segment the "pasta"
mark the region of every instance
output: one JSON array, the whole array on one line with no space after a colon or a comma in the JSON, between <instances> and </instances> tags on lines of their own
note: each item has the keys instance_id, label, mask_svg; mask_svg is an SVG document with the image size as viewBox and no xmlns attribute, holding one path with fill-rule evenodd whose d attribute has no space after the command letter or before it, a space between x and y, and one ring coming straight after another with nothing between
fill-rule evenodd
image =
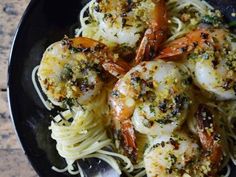
<instances>
[{"instance_id":1,"label":"pasta","mask_svg":"<svg viewBox=\"0 0 236 177\"><path fill-rule=\"evenodd\" d=\"M58 106L65 109L52 119L50 127L51 136L57 143L56 148L60 156L65 159L67 165L63 170L53 166L52 169L60 173L68 172L72 175L86 176L80 166L78 160L82 159L95 158L105 161L120 175L124 173L129 177L156 176L218 176L222 169L226 169L225 177L230 175L231 167L227 164L231 160L236 166L236 133L235 129L236 101L235 93L236 89L236 59L235 36L228 31L227 25L223 24L221 14L205 1L199 0L172 0L155 2L151 0L136 0L131 3L124 1L98 1L92 0L80 11L79 18L81 27L75 31L75 38L71 39L66 37L61 41L55 43L48 47L44 54L40 65L34 68L32 75L32 81L38 94L44 105L50 111ZM37 78L45 95L42 94L37 82Z\"/></svg>"}]
</instances>

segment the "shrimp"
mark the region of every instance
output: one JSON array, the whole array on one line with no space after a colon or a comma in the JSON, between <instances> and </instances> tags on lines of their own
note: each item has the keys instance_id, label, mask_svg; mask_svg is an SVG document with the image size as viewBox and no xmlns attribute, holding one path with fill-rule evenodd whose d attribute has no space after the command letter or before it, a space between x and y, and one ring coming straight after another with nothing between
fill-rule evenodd
<instances>
[{"instance_id":1,"label":"shrimp","mask_svg":"<svg viewBox=\"0 0 236 177\"><path fill-rule=\"evenodd\" d=\"M160 55L156 58L164 59L168 59L175 60L179 58L185 58L185 63L189 68L193 74L193 79L196 85L210 93L218 100L225 100L236 99L236 52L235 43L231 41L233 41L233 39L228 31L224 29L199 29L194 31L179 39L168 44L161 50Z\"/></svg>"},{"instance_id":2,"label":"shrimp","mask_svg":"<svg viewBox=\"0 0 236 177\"><path fill-rule=\"evenodd\" d=\"M146 30L144 34L144 36L137 51L135 62L137 64L145 60L149 60L153 58L157 55L157 52L160 47L161 44L167 39L168 29L167 6L166 8L166 5L165 0L154 0L155 4L156 4L154 12L149 21L149 26Z\"/></svg>"},{"instance_id":3,"label":"shrimp","mask_svg":"<svg viewBox=\"0 0 236 177\"><path fill-rule=\"evenodd\" d=\"M136 152L136 144L135 131L148 135L156 135L162 133L171 133L183 123L187 114L189 105L191 104L191 91L188 79L188 75L184 69L179 67L176 63L169 62L160 61L153 61L143 62L133 68L117 82L111 94L109 99L111 110L113 116L115 128L120 132L122 143L123 141L123 147L128 155L135 159L137 155Z\"/></svg>"},{"instance_id":4,"label":"shrimp","mask_svg":"<svg viewBox=\"0 0 236 177\"><path fill-rule=\"evenodd\" d=\"M216 122L214 115L210 109L206 105L200 104L196 113L195 118L197 122L197 129L198 137L194 137L194 135L190 135L188 132L179 130L170 135L160 135L156 137L152 144L145 152L144 157L144 161L147 174L148 177L187 177L194 176L203 177L207 176L214 177L218 175L222 161L223 155L221 137L217 127ZM199 139L200 143L196 140Z\"/></svg>"},{"instance_id":5,"label":"shrimp","mask_svg":"<svg viewBox=\"0 0 236 177\"><path fill-rule=\"evenodd\" d=\"M39 81L42 89L52 103L59 106L63 106L63 103L69 101L71 105L73 103L84 104L90 102L92 98L99 94L101 89L103 85L104 79L103 69L107 70L112 74L118 77L126 73L129 69L128 65L127 65L112 54L105 45L94 40L87 38L78 37L72 39L64 38L62 41L56 42L48 47L44 53L40 65L38 72Z\"/></svg>"},{"instance_id":6,"label":"shrimp","mask_svg":"<svg viewBox=\"0 0 236 177\"><path fill-rule=\"evenodd\" d=\"M146 60L150 53L156 52L157 47L166 37L167 26L167 22L165 0L136 0L132 1L122 0L101 0L97 1L92 1L90 8L90 16L89 20L88 25L84 25L82 36L93 38L102 42L112 47L117 50L122 49L121 56L124 52L132 56L135 55L135 50L139 47L137 54L136 60L136 64L140 62L144 57ZM142 40L140 47L139 46L139 42ZM144 32L145 34L143 38Z\"/></svg>"},{"instance_id":7,"label":"shrimp","mask_svg":"<svg viewBox=\"0 0 236 177\"><path fill-rule=\"evenodd\" d=\"M98 36L98 40L100 40L108 45L121 45L133 48L135 48L142 34L146 29L148 24L146 23L151 15L155 8L155 3L151 0L134 1L120 0L101 0L99 1L93 1L90 6L90 13L92 20L90 26L96 27L96 33L92 35L85 29L82 36L94 37Z\"/></svg>"}]
</instances>

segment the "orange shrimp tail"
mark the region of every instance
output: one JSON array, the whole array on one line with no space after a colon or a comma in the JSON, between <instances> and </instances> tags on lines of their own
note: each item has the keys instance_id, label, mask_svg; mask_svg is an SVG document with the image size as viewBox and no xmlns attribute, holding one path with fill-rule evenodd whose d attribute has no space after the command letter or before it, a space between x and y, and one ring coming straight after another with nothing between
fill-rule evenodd
<instances>
[{"instance_id":1,"label":"orange shrimp tail","mask_svg":"<svg viewBox=\"0 0 236 177\"><path fill-rule=\"evenodd\" d=\"M145 32L144 36L137 51L136 57L135 60L135 64L137 64L145 60L149 60L155 57L156 56L161 44L167 39L168 27L167 9L165 0L161 0L157 1L155 0L153 1L156 5L153 15L150 22L149 27Z\"/></svg>"},{"instance_id":2,"label":"orange shrimp tail","mask_svg":"<svg viewBox=\"0 0 236 177\"><path fill-rule=\"evenodd\" d=\"M126 74L130 69L131 68L129 64L121 60L120 60L116 62L109 61L111 62L107 61L109 62L104 62L102 65L105 71L107 71L114 76L118 78L120 78Z\"/></svg>"},{"instance_id":3,"label":"orange shrimp tail","mask_svg":"<svg viewBox=\"0 0 236 177\"><path fill-rule=\"evenodd\" d=\"M209 158L209 159L211 163L211 169L212 169L209 175L210 176L216 176L217 172L221 169L219 169L223 158L223 154L221 140L221 135L218 130L218 128L214 119L214 116L208 106L203 104L200 104L197 111L195 115L197 120L197 125L198 133L202 147L204 151L204 155L202 156Z\"/></svg>"},{"instance_id":4,"label":"orange shrimp tail","mask_svg":"<svg viewBox=\"0 0 236 177\"><path fill-rule=\"evenodd\" d=\"M155 59L178 59L194 50L197 47L203 48L204 46L209 45L209 42L212 41L208 31L205 29L199 29L197 30L196 30L187 34L187 35L172 42L171 42L165 46L163 48L160 52L159 56Z\"/></svg>"},{"instance_id":5,"label":"orange shrimp tail","mask_svg":"<svg viewBox=\"0 0 236 177\"><path fill-rule=\"evenodd\" d=\"M121 133L123 141L123 147L125 151L132 160L132 161L136 162L137 160L137 148L135 132L132 123L129 119L122 122L121 127Z\"/></svg>"},{"instance_id":6,"label":"orange shrimp tail","mask_svg":"<svg viewBox=\"0 0 236 177\"><path fill-rule=\"evenodd\" d=\"M71 45L74 47L78 47L83 46L84 48L88 48L97 47L99 45L104 46L105 48L105 44L100 43L100 42L89 38L83 37L76 37L70 40L71 41Z\"/></svg>"}]
</instances>

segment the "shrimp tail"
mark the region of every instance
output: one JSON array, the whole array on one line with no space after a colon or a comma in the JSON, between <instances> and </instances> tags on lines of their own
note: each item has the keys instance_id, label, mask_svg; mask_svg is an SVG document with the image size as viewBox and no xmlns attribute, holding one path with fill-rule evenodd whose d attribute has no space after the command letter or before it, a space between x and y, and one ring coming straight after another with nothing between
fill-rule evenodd
<instances>
[{"instance_id":1,"label":"shrimp tail","mask_svg":"<svg viewBox=\"0 0 236 177\"><path fill-rule=\"evenodd\" d=\"M187 54L194 50L196 47L200 47L203 48L205 44L206 46L211 41L210 38L209 32L205 29L199 29L189 33L185 36L176 40L171 42L165 46L163 48L160 52L159 57L158 55L157 59L172 58L174 57L177 58Z\"/></svg>"},{"instance_id":2,"label":"shrimp tail","mask_svg":"<svg viewBox=\"0 0 236 177\"><path fill-rule=\"evenodd\" d=\"M135 64L137 64L145 60L149 60L155 57L156 56L161 44L167 39L168 27L167 9L166 5L165 0L153 0L156 5L156 7L153 14L154 14L147 30L145 31L144 36L137 51L137 53L135 59Z\"/></svg>"},{"instance_id":3,"label":"shrimp tail","mask_svg":"<svg viewBox=\"0 0 236 177\"><path fill-rule=\"evenodd\" d=\"M123 122L122 121L121 128L121 134L123 142L123 147L125 151L134 163L137 159L137 148L135 132L133 126L133 125L130 119L128 119Z\"/></svg>"},{"instance_id":4,"label":"shrimp tail","mask_svg":"<svg viewBox=\"0 0 236 177\"><path fill-rule=\"evenodd\" d=\"M166 59L173 60L182 58L192 52L195 48L204 49L210 47L210 46L216 48L214 49L219 49L221 44L220 45L220 41L224 41L226 33L226 31L221 29L214 29L210 30L205 28L200 28L196 30L191 32L190 32L183 37L182 37L171 42L163 46L159 53L159 55L155 58L158 59Z\"/></svg>"},{"instance_id":5,"label":"shrimp tail","mask_svg":"<svg viewBox=\"0 0 236 177\"><path fill-rule=\"evenodd\" d=\"M212 177L217 176L218 171L220 170L220 166L223 158L223 155L221 139L221 135L218 129L214 116L212 112L208 106L204 104L200 104L196 113L195 116L197 120L197 126L198 134L203 149L203 153L202 160L203 162L206 158L210 163L210 167L211 169L207 175Z\"/></svg>"},{"instance_id":6,"label":"shrimp tail","mask_svg":"<svg viewBox=\"0 0 236 177\"><path fill-rule=\"evenodd\" d=\"M109 72L109 73L117 78L120 78L127 73L130 69L130 68L129 64L121 60L120 60L116 62L109 61L111 62L108 61L103 63L102 65L105 71Z\"/></svg>"}]
</instances>

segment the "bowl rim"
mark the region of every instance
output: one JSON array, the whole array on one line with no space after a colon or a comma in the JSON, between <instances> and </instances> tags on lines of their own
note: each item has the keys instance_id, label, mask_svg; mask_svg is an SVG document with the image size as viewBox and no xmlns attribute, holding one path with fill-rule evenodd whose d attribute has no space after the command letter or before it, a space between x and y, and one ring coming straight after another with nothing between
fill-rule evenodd
<instances>
[{"instance_id":1,"label":"bowl rim","mask_svg":"<svg viewBox=\"0 0 236 177\"><path fill-rule=\"evenodd\" d=\"M35 164L32 163L29 156L28 155L25 150L25 145L23 145L22 140L23 139L19 136L18 129L15 123L15 114L13 110L12 102L13 99L11 93L11 87L12 72L13 72L11 68L13 64L12 58L14 57L16 48L16 42L18 39L19 35L22 31L22 29L26 22L26 20L30 14L39 2L39 0L30 0L30 1L25 9L23 14L20 19L16 28L14 36L12 42L10 50L8 59L7 78L7 96L8 106L10 117L12 124L12 128L13 128L19 144L22 151L27 159L29 163L33 168L33 169L37 174L37 175L41 176L41 174Z\"/></svg>"}]
</instances>

